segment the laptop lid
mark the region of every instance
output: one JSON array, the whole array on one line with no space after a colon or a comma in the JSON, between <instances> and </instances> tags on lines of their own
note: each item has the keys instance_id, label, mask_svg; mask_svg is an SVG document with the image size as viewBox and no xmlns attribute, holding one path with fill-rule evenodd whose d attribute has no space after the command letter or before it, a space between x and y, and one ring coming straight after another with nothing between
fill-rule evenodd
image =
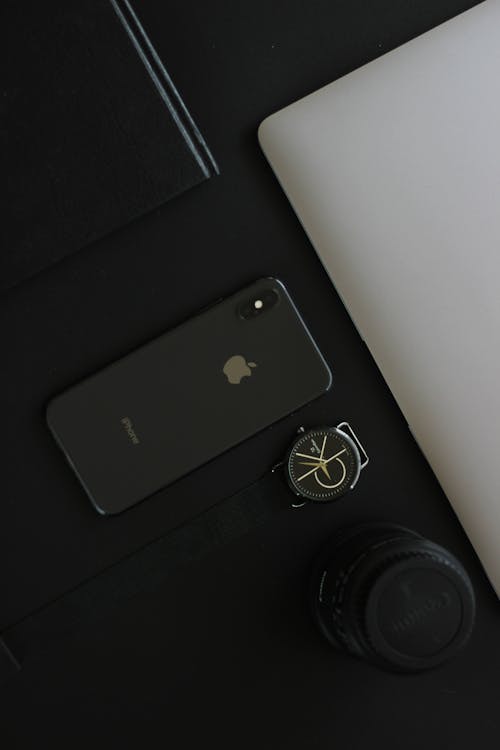
<instances>
[{"instance_id":1,"label":"laptop lid","mask_svg":"<svg viewBox=\"0 0 500 750\"><path fill-rule=\"evenodd\" d=\"M500 0L489 0L269 117L260 125L259 138L263 149L361 335L368 346L480 558L495 589L500 594L500 476L497 465L500 454L500 118Z\"/></svg>"}]
</instances>

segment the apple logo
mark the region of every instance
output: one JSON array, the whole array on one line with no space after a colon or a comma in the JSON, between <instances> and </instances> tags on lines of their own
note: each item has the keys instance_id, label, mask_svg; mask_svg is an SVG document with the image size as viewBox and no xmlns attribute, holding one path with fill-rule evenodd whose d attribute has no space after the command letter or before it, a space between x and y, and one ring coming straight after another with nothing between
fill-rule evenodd
<instances>
[{"instance_id":1,"label":"apple logo","mask_svg":"<svg viewBox=\"0 0 500 750\"><path fill-rule=\"evenodd\" d=\"M228 359L223 368L223 372L230 384L239 384L243 378L251 376L252 372L251 368L258 367L255 362L247 362L245 358L241 355L234 355Z\"/></svg>"}]
</instances>

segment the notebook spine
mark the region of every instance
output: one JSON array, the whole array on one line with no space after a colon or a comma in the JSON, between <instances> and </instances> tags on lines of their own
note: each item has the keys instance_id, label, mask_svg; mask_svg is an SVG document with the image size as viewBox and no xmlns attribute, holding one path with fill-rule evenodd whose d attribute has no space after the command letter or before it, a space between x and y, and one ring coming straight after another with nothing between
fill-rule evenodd
<instances>
[{"instance_id":1,"label":"notebook spine","mask_svg":"<svg viewBox=\"0 0 500 750\"><path fill-rule=\"evenodd\" d=\"M166 69L128 0L109 0L150 76L159 94L163 100L199 167L206 178L219 173L217 164L209 149L207 144L193 120Z\"/></svg>"}]
</instances>

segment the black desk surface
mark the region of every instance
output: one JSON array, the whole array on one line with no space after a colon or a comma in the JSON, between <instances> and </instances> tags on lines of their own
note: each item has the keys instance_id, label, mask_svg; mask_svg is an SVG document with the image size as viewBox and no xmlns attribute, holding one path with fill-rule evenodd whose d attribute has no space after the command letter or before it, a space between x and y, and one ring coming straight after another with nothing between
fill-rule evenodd
<instances>
[{"instance_id":1,"label":"black desk surface","mask_svg":"<svg viewBox=\"0 0 500 750\"><path fill-rule=\"evenodd\" d=\"M457 520L410 435L402 417L327 278L258 147L255 130L263 117L474 4L463 0L409 0L277 2L219 2L142 0L139 9L144 23L220 164L222 174L24 284L2 298L2 466L3 470L0 627L4 627L156 537L168 525L169 508L181 502L195 511L251 482L279 459L297 425L348 418L358 430L372 459L353 496L329 507L282 516L172 577L160 590L146 590L110 617L28 664L2 692L0 723L4 748L48 747L61 741L71 747L142 747L299 748L441 748L498 747L499 605ZM284 280L335 372L335 386L329 394L118 518L104 519L93 511L44 427L43 407L51 395L252 279L269 274ZM331 650L315 631L304 602L308 565L317 547L330 532L343 524L371 518L394 520L414 528L453 550L469 569L478 595L478 621L471 643L463 654L442 669L417 676L389 675Z\"/></svg>"}]
</instances>

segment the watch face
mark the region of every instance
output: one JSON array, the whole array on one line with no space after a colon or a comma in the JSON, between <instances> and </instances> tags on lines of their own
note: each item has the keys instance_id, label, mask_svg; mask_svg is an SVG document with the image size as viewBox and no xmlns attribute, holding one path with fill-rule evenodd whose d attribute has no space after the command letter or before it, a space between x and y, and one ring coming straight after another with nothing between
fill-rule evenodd
<instances>
[{"instance_id":1,"label":"watch face","mask_svg":"<svg viewBox=\"0 0 500 750\"><path fill-rule=\"evenodd\" d=\"M358 450L352 439L336 428L326 428L307 431L297 439L290 451L287 466L287 477L293 491L304 498L315 501L329 501L340 497L354 485L359 475L361 462Z\"/></svg>"}]
</instances>

